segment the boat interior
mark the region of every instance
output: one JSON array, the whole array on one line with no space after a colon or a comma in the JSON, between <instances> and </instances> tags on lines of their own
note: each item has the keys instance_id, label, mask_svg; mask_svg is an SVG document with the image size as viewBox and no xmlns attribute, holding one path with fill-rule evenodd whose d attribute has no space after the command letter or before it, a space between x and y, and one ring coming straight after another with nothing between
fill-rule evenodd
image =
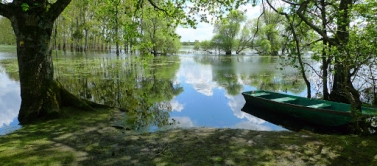
<instances>
[{"instance_id":1,"label":"boat interior","mask_svg":"<svg viewBox=\"0 0 377 166\"><path fill-rule=\"evenodd\" d=\"M317 109L324 109L336 111L349 112L351 108L349 104L340 103L336 102L321 100L302 97L294 96L292 95L273 92L260 90L255 90L257 91L253 91L245 92L245 94L255 97L262 98L277 102L286 103ZM377 110L372 108L366 107L362 107L362 113L365 115L369 115L374 116L377 114Z\"/></svg>"},{"instance_id":2,"label":"boat interior","mask_svg":"<svg viewBox=\"0 0 377 166\"><path fill-rule=\"evenodd\" d=\"M249 95L266 99L277 102L293 104L298 105L319 109L319 108L324 109L328 109L332 108L333 109L343 109L348 110L347 105L335 105L333 104L329 101L325 101L300 97L293 96L285 94L276 93L272 92L260 91L250 91Z\"/></svg>"}]
</instances>

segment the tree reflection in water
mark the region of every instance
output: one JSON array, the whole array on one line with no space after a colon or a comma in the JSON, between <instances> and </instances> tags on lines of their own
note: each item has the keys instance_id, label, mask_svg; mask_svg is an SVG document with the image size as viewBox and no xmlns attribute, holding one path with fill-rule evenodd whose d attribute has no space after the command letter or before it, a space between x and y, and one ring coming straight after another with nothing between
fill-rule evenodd
<instances>
[{"instance_id":1,"label":"tree reflection in water","mask_svg":"<svg viewBox=\"0 0 377 166\"><path fill-rule=\"evenodd\" d=\"M175 56L167 57L158 57L151 59L130 56L126 58L104 58L80 59L73 61L57 60L56 67L57 78L69 91L78 96L91 100L95 102L117 107L127 110L126 116L124 124L128 128L138 130L154 126L160 127L168 124L169 114L172 110L170 102L174 97L183 92L183 88L179 85L174 85L175 74L179 68L180 64L179 57ZM63 75L58 73L65 73Z\"/></svg>"},{"instance_id":2,"label":"tree reflection in water","mask_svg":"<svg viewBox=\"0 0 377 166\"><path fill-rule=\"evenodd\" d=\"M194 59L197 62L203 64L210 64L214 74L213 77L213 81L217 82L220 86L227 90L227 94L234 96L239 95L243 89L243 85L249 85L261 90L278 91L286 91L288 90L294 93L299 93L305 90L305 85L297 69L289 68L283 71L277 69L280 60L278 57L274 57L248 56L249 57L241 56L219 56L195 56ZM249 65L257 62L258 65L254 66ZM271 67L271 64L276 64L275 67Z\"/></svg>"}]
</instances>

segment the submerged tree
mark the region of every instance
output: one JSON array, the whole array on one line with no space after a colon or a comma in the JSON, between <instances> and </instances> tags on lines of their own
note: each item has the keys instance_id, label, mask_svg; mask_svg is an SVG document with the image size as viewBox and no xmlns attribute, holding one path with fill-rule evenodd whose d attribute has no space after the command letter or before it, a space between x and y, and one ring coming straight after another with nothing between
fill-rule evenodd
<instances>
[{"instance_id":1,"label":"submerged tree","mask_svg":"<svg viewBox=\"0 0 377 166\"><path fill-rule=\"evenodd\" d=\"M278 54L282 47L282 38L280 34L282 31L282 25L284 25L282 16L277 13L273 11L271 11L267 8L265 8L262 17L254 21L255 22L251 29L253 35L254 34L255 35L251 45L253 49L257 50L258 54L269 55L278 55Z\"/></svg>"},{"instance_id":2,"label":"submerged tree","mask_svg":"<svg viewBox=\"0 0 377 166\"><path fill-rule=\"evenodd\" d=\"M218 46L220 50L224 51L226 55L231 55L236 42L236 38L240 30L240 26L241 22L245 21L246 17L240 11L236 10L234 10L229 13L226 18L222 19L217 22L216 23L214 27L214 31L216 35L213 37L212 42Z\"/></svg>"},{"instance_id":3,"label":"submerged tree","mask_svg":"<svg viewBox=\"0 0 377 166\"><path fill-rule=\"evenodd\" d=\"M164 14L160 11L155 11L152 6L148 7L144 7L141 12L140 29L141 29L140 38L139 37L140 43L136 44L142 51L146 50L154 55L163 55L170 54L178 52L180 45L179 37L175 32L176 25L174 24L174 20L169 18Z\"/></svg>"}]
</instances>

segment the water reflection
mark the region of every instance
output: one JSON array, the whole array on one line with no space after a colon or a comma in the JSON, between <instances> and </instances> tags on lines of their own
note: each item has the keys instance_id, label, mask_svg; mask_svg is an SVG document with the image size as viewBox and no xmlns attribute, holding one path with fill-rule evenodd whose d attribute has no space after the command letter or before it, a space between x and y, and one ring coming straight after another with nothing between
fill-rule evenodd
<instances>
[{"instance_id":1,"label":"water reflection","mask_svg":"<svg viewBox=\"0 0 377 166\"><path fill-rule=\"evenodd\" d=\"M349 128L349 126L332 127L333 126L324 126L318 125L311 123L295 118L274 112L271 112L262 108L257 107L247 104L246 103L242 109L244 112L259 118L263 119L276 125L278 125L290 130L293 131L299 132L300 131L308 131L316 133L325 134L348 134L350 133Z\"/></svg>"},{"instance_id":2,"label":"water reflection","mask_svg":"<svg viewBox=\"0 0 377 166\"><path fill-rule=\"evenodd\" d=\"M125 119L119 123L128 128L151 131L158 129L177 127L206 127L229 128L239 128L257 130L287 130L279 126L249 114L241 111L245 102L240 92L258 89L262 89L278 91L286 90L292 93L302 93L305 89L303 82L295 80L298 74L296 69L288 68L282 71L275 68L279 65L279 59L275 57L241 56L216 56L188 54L184 55L164 57L146 58L135 56L128 56L124 55L120 57L104 54L85 55L63 54L55 54L54 64L56 77L64 87L77 96L107 105L119 107L128 111L125 115ZM7 116L1 116L8 122L17 123L16 118L20 102L18 81L12 81L17 84L11 86L18 90L5 96L17 96L18 100L12 99L16 104L6 108L16 107L13 113L2 111ZM12 79L18 80L17 72L6 72ZM7 93L6 87L0 89L1 94Z\"/></svg>"},{"instance_id":3,"label":"water reflection","mask_svg":"<svg viewBox=\"0 0 377 166\"><path fill-rule=\"evenodd\" d=\"M265 122L265 120L261 119L246 113L242 111L241 110L245 103L243 99L243 96L240 94L241 95L233 96L228 95L227 97L229 100L228 104L231 109L236 117L240 119L247 119L249 123L250 122L254 124L261 124Z\"/></svg>"},{"instance_id":4,"label":"water reflection","mask_svg":"<svg viewBox=\"0 0 377 166\"><path fill-rule=\"evenodd\" d=\"M147 59L145 60L141 59L137 60L133 58L121 58L83 59L73 66L79 69L77 71L71 68L63 67L61 63L56 63L58 73L64 73L64 75L57 74L57 77L64 87L78 96L95 101L95 102L117 107L127 110L125 124L123 124L129 128L137 130L154 126L161 127L169 124L169 114L173 109L173 107L170 101L176 96L183 92L183 88L178 84L174 84L175 74L179 68L180 64L177 56L171 57L158 57L151 60ZM174 109L181 110L183 106L174 101ZM59 61L65 64L66 61Z\"/></svg>"},{"instance_id":5,"label":"water reflection","mask_svg":"<svg viewBox=\"0 0 377 166\"><path fill-rule=\"evenodd\" d=\"M174 100L173 99L170 103L172 107L172 111L180 112L184 109L184 105L179 103L178 101Z\"/></svg>"},{"instance_id":6,"label":"water reflection","mask_svg":"<svg viewBox=\"0 0 377 166\"><path fill-rule=\"evenodd\" d=\"M218 86L225 88L230 95L239 95L243 90L243 85L248 85L262 90L277 91L289 91L295 93L299 93L305 90L305 85L296 69L289 67L285 67L284 70L280 70L282 60L278 57L264 56L266 57L258 56L196 56L193 58L197 63L208 65L212 71L211 73L212 81L216 82Z\"/></svg>"},{"instance_id":7,"label":"water reflection","mask_svg":"<svg viewBox=\"0 0 377 166\"><path fill-rule=\"evenodd\" d=\"M183 82L190 85L198 92L204 95L208 96L212 96L213 94L213 89L218 87L218 85L216 82L212 81L212 66L208 64L200 64L194 61L192 57L193 56L181 56L180 61L181 59L181 67L177 75L179 82Z\"/></svg>"},{"instance_id":8,"label":"water reflection","mask_svg":"<svg viewBox=\"0 0 377 166\"><path fill-rule=\"evenodd\" d=\"M21 127L18 124L17 118L21 100L20 95L19 83L16 81L12 80L4 73L2 68L0 66L0 121L0 135L3 135L7 133L15 130Z\"/></svg>"}]
</instances>

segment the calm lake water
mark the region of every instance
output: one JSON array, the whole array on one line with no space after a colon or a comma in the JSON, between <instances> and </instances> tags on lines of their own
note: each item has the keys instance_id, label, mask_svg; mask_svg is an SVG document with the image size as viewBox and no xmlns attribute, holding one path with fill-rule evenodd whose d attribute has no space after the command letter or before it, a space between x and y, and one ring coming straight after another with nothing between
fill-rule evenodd
<instances>
[{"instance_id":1,"label":"calm lake water","mask_svg":"<svg viewBox=\"0 0 377 166\"><path fill-rule=\"evenodd\" d=\"M112 54L106 54L90 53L86 55L69 53L60 55L54 55L55 74L59 81L70 91L76 95L93 101L123 108L129 110L124 119L117 124L141 131L152 131L175 127L204 127L227 128L237 128L255 130L281 131L287 129L273 124L242 111L245 101L240 92L258 89L270 90L302 96L306 96L305 86L297 70L289 67L279 71L281 59L274 57L250 56L220 56L197 54L192 53L166 57L145 58L123 55L117 57ZM1 67L0 72L0 136L20 128L17 118L21 100L17 73L13 71L6 71ZM0 53L0 59L9 58L15 58L15 53Z\"/></svg>"}]
</instances>

